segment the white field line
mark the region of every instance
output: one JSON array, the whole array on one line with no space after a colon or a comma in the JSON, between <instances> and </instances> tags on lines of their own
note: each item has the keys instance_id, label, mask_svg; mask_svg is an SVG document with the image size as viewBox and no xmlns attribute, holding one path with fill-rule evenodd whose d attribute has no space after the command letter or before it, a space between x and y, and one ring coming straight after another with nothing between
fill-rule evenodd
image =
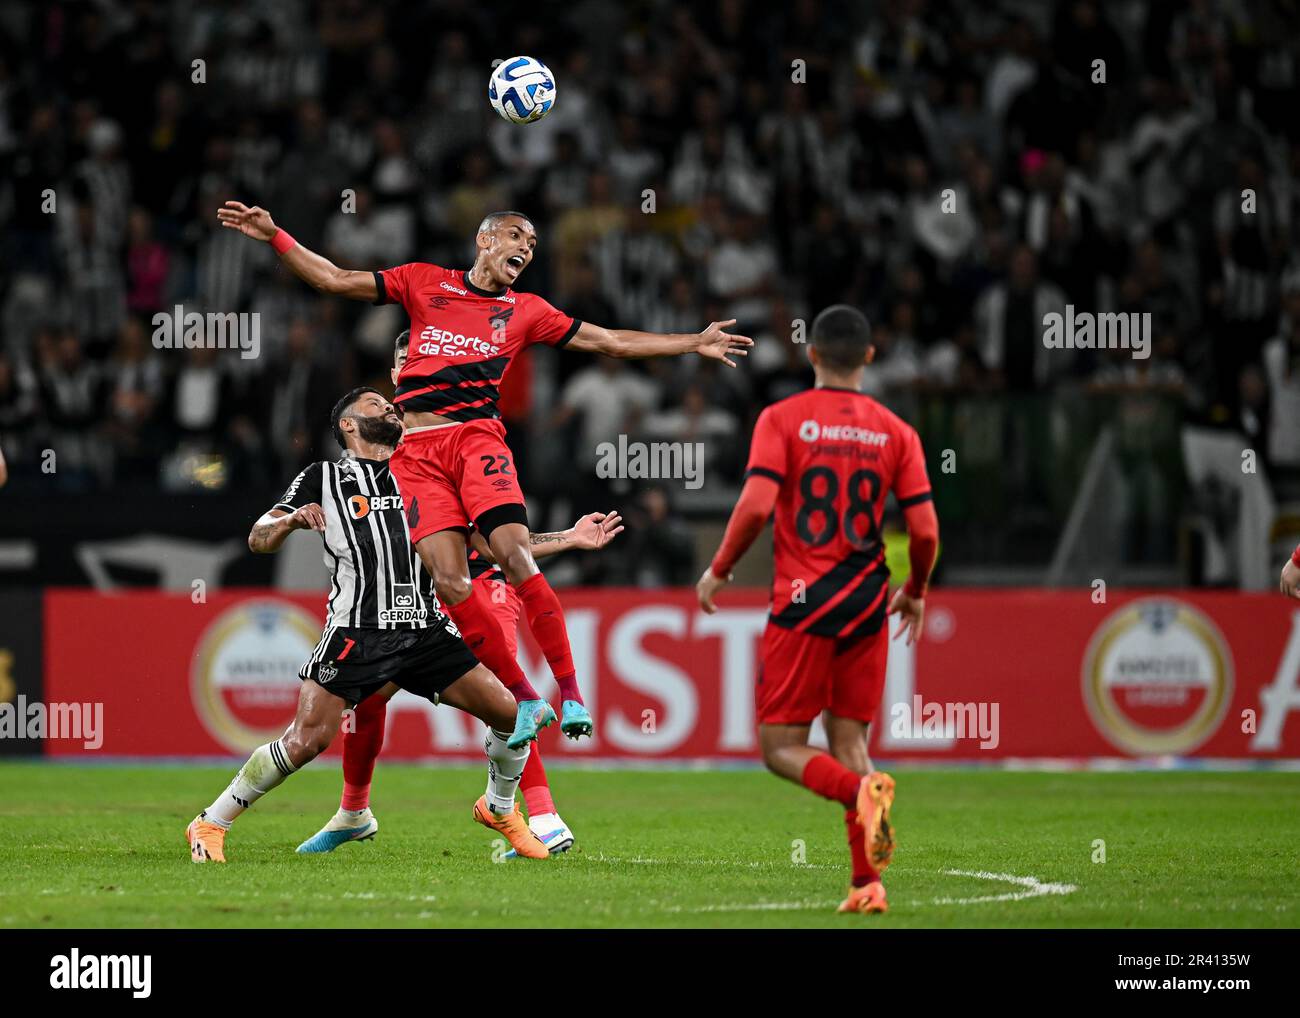
<instances>
[{"instance_id":1,"label":"white field line","mask_svg":"<svg viewBox=\"0 0 1300 1018\"><path fill-rule=\"evenodd\" d=\"M945 875L1006 882L1020 886L1023 890L1001 894L965 898L937 897L928 902L914 902L904 907L965 905L1022 900L1050 895L1068 895L1078 889L1076 885L1044 882L1035 877L993 873L985 871L968 871L946 869L938 871ZM664 908L666 912L709 913L716 912L780 911L824 910L834 908L839 902L817 902L805 900L790 902L769 902L726 904L714 904L691 908L675 906Z\"/></svg>"},{"instance_id":2,"label":"white field line","mask_svg":"<svg viewBox=\"0 0 1300 1018\"><path fill-rule=\"evenodd\" d=\"M1001 881L1018 885L1026 889L1022 891L969 898L935 898L932 903L936 905L967 904L975 904L1004 901L1024 900L1049 895L1068 895L1078 889L1076 885L1057 883L1046 883L1033 876L1022 877L1010 874L1001 874L984 871L966 871L947 869L940 871L946 875L968 877L986 880Z\"/></svg>"}]
</instances>

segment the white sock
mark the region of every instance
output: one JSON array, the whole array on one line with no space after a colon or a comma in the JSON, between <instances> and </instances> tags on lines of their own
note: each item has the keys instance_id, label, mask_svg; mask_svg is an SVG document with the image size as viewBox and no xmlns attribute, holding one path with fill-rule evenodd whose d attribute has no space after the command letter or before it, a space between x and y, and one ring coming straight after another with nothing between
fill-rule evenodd
<instances>
[{"instance_id":1,"label":"white sock","mask_svg":"<svg viewBox=\"0 0 1300 1018\"><path fill-rule=\"evenodd\" d=\"M252 754L223 793L201 814L204 820L229 829L232 822L262 796L280 784L297 769L290 762L281 739L257 748Z\"/></svg>"},{"instance_id":2,"label":"white sock","mask_svg":"<svg viewBox=\"0 0 1300 1018\"><path fill-rule=\"evenodd\" d=\"M511 813L515 807L515 795L530 748L529 743L517 750L508 748L507 741L511 733L499 733L489 728L485 742L485 750L488 757L488 782L485 794L490 808L495 813Z\"/></svg>"}]
</instances>

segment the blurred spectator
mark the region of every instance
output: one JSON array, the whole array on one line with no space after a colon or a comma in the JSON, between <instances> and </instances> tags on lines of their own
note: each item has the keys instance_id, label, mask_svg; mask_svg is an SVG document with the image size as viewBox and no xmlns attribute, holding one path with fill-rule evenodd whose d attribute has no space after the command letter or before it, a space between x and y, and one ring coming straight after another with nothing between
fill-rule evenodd
<instances>
[{"instance_id":1,"label":"blurred spectator","mask_svg":"<svg viewBox=\"0 0 1300 1018\"><path fill-rule=\"evenodd\" d=\"M696 383L686 388L679 407L648 414L641 427L641 433L647 441L686 443L701 443L705 451L705 471L717 470L728 480L735 481L739 475L739 451L737 445L738 423L734 417L709 402L703 385Z\"/></svg>"},{"instance_id":2,"label":"blurred spectator","mask_svg":"<svg viewBox=\"0 0 1300 1018\"><path fill-rule=\"evenodd\" d=\"M770 299L774 291L778 266L775 252L769 240L760 233L758 216L738 214L731 220L729 233L708 258L707 276L710 293L724 302L724 313L727 318L736 320L738 329L744 330L766 320L770 307Z\"/></svg>"},{"instance_id":3,"label":"blurred spectator","mask_svg":"<svg viewBox=\"0 0 1300 1018\"><path fill-rule=\"evenodd\" d=\"M622 549L628 582L643 587L679 586L691 583L695 573L693 532L687 523L675 512L666 486L656 485L643 490L626 513L629 540Z\"/></svg>"},{"instance_id":4,"label":"blurred spectator","mask_svg":"<svg viewBox=\"0 0 1300 1018\"><path fill-rule=\"evenodd\" d=\"M1270 421L1266 439L1267 457L1271 464L1293 470L1300 469L1300 272L1293 271L1286 277L1283 298L1284 315L1281 332L1266 343L1263 350L1263 368L1267 385Z\"/></svg>"},{"instance_id":5,"label":"blurred spectator","mask_svg":"<svg viewBox=\"0 0 1300 1018\"><path fill-rule=\"evenodd\" d=\"M270 410L269 433L265 436L279 460L279 472L286 476L295 473L313 459L333 454L327 444L328 414L341 388L336 375L325 367L316 355L316 337L312 322L297 317L290 323L283 357L277 360L270 373L270 384L260 402Z\"/></svg>"},{"instance_id":6,"label":"blurred spectator","mask_svg":"<svg viewBox=\"0 0 1300 1018\"><path fill-rule=\"evenodd\" d=\"M164 376L161 362L152 356L146 325L138 318L132 315L124 322L112 355L105 368L106 406L106 425L114 455L116 472L121 479L147 483L155 479L154 466L163 449L155 427L155 414L164 395Z\"/></svg>"},{"instance_id":7,"label":"blurred spectator","mask_svg":"<svg viewBox=\"0 0 1300 1018\"><path fill-rule=\"evenodd\" d=\"M1058 287L1039 279L1036 256L1028 246L1020 246L1012 256L1010 273L1007 282L995 285L984 293L975 310L981 357L989 367L1000 372L1008 389L1014 392L1033 392L1067 369L1073 350L1048 350L1044 344L1044 316L1050 313L1065 313L1065 297Z\"/></svg>"},{"instance_id":8,"label":"blurred spectator","mask_svg":"<svg viewBox=\"0 0 1300 1018\"><path fill-rule=\"evenodd\" d=\"M164 307L165 293L171 266L171 251L154 237L152 219L145 209L137 207L131 211L128 221L128 245L126 258L128 278L127 308L134 314L150 315Z\"/></svg>"},{"instance_id":9,"label":"blurred spectator","mask_svg":"<svg viewBox=\"0 0 1300 1018\"><path fill-rule=\"evenodd\" d=\"M595 463L598 457L597 447L604 442L617 442L619 435L635 433L642 417L657 404L660 395L655 387L621 360L599 356L594 364L576 373L563 390L552 423L553 427L562 427L575 416L580 420L580 433L574 453L575 463L585 468Z\"/></svg>"}]
</instances>

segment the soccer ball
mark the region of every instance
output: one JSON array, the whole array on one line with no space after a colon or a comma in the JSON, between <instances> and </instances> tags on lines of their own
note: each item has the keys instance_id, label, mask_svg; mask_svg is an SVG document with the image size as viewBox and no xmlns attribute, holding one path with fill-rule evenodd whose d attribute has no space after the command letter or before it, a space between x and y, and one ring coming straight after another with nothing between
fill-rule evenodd
<instances>
[{"instance_id":1,"label":"soccer ball","mask_svg":"<svg viewBox=\"0 0 1300 1018\"><path fill-rule=\"evenodd\" d=\"M488 96L493 109L506 120L518 124L531 123L544 117L553 107L556 96L556 86L550 70L540 61L528 56L517 56L502 61L493 71L489 81Z\"/></svg>"}]
</instances>

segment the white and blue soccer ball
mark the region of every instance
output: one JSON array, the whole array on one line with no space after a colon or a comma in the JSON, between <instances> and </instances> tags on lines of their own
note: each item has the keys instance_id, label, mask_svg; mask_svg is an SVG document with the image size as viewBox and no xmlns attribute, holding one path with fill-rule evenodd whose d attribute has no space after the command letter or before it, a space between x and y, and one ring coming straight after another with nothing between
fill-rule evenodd
<instances>
[{"instance_id":1,"label":"white and blue soccer ball","mask_svg":"<svg viewBox=\"0 0 1300 1018\"><path fill-rule=\"evenodd\" d=\"M488 96L493 109L506 120L519 125L534 122L544 117L553 107L556 97L555 79L546 65L534 58L526 56L515 56L502 61L493 71L489 81Z\"/></svg>"}]
</instances>

